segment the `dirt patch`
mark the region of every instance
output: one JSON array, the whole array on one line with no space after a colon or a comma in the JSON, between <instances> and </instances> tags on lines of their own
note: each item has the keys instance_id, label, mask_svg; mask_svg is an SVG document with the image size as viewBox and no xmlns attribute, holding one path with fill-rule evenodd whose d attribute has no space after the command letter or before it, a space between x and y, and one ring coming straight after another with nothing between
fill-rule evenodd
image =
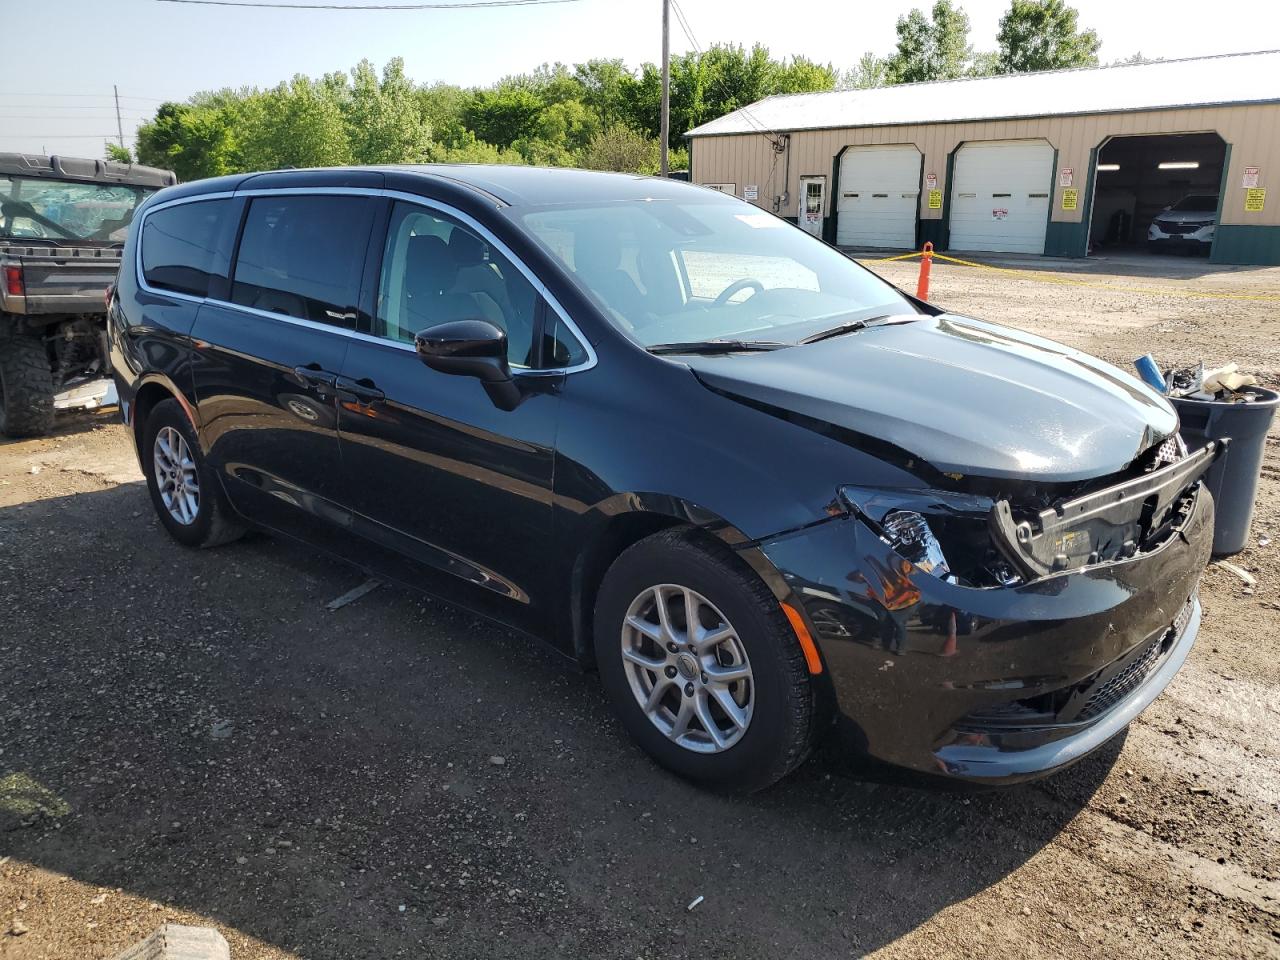
<instances>
[{"instance_id":1,"label":"dirt patch","mask_svg":"<svg viewBox=\"0 0 1280 960\"><path fill-rule=\"evenodd\" d=\"M718 798L664 775L613 724L597 684L527 640L399 589L385 587L332 614L324 604L361 582L360 574L283 542L258 536L216 551L190 552L175 546L156 525L124 430L100 415L66 419L57 438L0 445L0 958L108 958L164 921L218 925L240 958L531 957L1080 957L1280 957L1280 657L1280 445L1271 437L1250 548L1236 560L1258 578L1254 589L1216 566L1204 579L1204 631L1179 679L1117 742L1057 778L998 794L931 793L860 779L828 748L778 788L748 799ZM937 266L933 298L946 306L1050 336L1124 365L1150 349L1167 362L1235 360L1273 386L1280 381L1280 325L1274 304L1076 290ZM1280 292L1280 270L1159 281ZM914 266L886 265L887 277L913 286Z\"/></svg>"}]
</instances>

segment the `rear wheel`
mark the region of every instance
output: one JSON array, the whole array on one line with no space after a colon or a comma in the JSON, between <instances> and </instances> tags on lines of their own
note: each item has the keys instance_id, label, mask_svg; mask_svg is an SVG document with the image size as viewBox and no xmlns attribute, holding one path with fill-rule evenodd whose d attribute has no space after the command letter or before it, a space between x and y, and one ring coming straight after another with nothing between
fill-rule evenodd
<instances>
[{"instance_id":1,"label":"rear wheel","mask_svg":"<svg viewBox=\"0 0 1280 960\"><path fill-rule=\"evenodd\" d=\"M42 340L18 329L11 324L0 326L0 432L12 437L40 436L50 432L54 421L54 386L50 364Z\"/></svg>"},{"instance_id":2,"label":"rear wheel","mask_svg":"<svg viewBox=\"0 0 1280 960\"><path fill-rule=\"evenodd\" d=\"M595 650L602 681L625 728L663 767L707 786L733 790L756 790L770 785L795 768L807 754L813 739L816 714L815 697L801 650L776 599L761 580L727 548L701 540L692 530L673 530L656 534L627 549L613 564L602 583L595 610Z\"/></svg>"},{"instance_id":3,"label":"rear wheel","mask_svg":"<svg viewBox=\"0 0 1280 960\"><path fill-rule=\"evenodd\" d=\"M204 459L194 429L181 406L174 400L165 400L153 407L145 423L141 458L145 466L148 488L159 519L174 539L189 547L212 547L239 538L246 529L232 514L214 476Z\"/></svg>"}]
</instances>

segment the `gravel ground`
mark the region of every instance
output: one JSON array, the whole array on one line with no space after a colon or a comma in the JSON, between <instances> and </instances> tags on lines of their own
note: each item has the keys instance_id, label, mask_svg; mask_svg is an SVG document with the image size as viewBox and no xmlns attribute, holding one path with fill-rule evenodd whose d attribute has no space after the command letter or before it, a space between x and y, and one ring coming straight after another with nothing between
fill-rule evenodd
<instances>
[{"instance_id":1,"label":"gravel ground","mask_svg":"<svg viewBox=\"0 0 1280 960\"><path fill-rule=\"evenodd\" d=\"M0 959L110 957L166 920L218 926L236 958L841 957L1280 957L1280 435L1270 437L1251 547L1235 560L1258 580L1252 590L1221 566L1206 574L1204 633L1175 684L1117 742L1055 779L995 794L934 793L860 779L841 757L824 750L780 787L744 800L694 790L650 765L612 722L598 684L533 642L402 590L385 587L332 614L324 604L360 583L360 574L288 543L259 536L214 551L185 552L157 527L124 430L106 412L63 418L57 436L0 447ZM1099 290L937 265L935 302L1057 338L1122 364L1153 347L1163 361L1235 360L1273 386L1280 383L1280 327L1275 302L1190 298L1151 292L1149 286L1280 296L1280 270L1210 271L1200 263L1132 267L1098 264L1069 276L1127 289ZM894 282L914 284L913 264L879 265Z\"/></svg>"}]
</instances>

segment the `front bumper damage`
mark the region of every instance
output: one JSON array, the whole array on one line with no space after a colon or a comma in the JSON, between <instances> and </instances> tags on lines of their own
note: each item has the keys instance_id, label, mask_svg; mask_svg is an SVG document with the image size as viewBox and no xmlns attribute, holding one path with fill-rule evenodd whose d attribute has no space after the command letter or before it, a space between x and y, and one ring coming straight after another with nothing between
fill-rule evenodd
<instances>
[{"instance_id":1,"label":"front bumper damage","mask_svg":"<svg viewBox=\"0 0 1280 960\"><path fill-rule=\"evenodd\" d=\"M1122 731L1172 680L1196 638L1201 617L1195 590L1210 554L1214 510L1211 496L1197 480L1221 448L1066 503L1031 520L992 509L992 538L1024 575L1010 586L973 587L939 578L905 561L857 510L761 543L759 548L784 578L809 619L834 691L844 732L859 749L880 760L925 773L988 784L1009 783L1044 775L1077 761ZM1167 519L1157 544L1139 534L1100 559L1098 546L1101 529L1122 530L1133 517L1149 528Z\"/></svg>"}]
</instances>

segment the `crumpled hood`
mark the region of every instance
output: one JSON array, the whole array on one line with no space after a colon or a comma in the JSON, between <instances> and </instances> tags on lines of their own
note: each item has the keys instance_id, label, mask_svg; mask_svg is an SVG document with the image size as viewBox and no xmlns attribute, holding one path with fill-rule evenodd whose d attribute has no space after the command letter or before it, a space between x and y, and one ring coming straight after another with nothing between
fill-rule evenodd
<instances>
[{"instance_id":1,"label":"crumpled hood","mask_svg":"<svg viewBox=\"0 0 1280 960\"><path fill-rule=\"evenodd\" d=\"M810 344L763 353L683 358L703 383L718 392L803 415L885 441L948 473L1055 482L1089 479L1116 472L1177 428L1177 416L1167 401L1131 375L1079 351L1018 331L951 314L865 328L860 332Z\"/></svg>"}]
</instances>

